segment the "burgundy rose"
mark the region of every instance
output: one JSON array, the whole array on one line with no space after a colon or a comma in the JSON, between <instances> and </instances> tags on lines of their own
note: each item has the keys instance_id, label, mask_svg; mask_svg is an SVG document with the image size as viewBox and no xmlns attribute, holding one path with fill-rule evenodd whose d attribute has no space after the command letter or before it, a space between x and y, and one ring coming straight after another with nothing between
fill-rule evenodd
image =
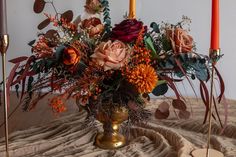
<instances>
[{"instance_id":1,"label":"burgundy rose","mask_svg":"<svg viewBox=\"0 0 236 157\"><path fill-rule=\"evenodd\" d=\"M123 21L119 24L115 25L116 26L112 29L112 33L111 36L112 40L119 40L125 42L132 42L136 40L139 34L143 27L143 25L146 33L148 27L144 26L142 22L135 19L128 19Z\"/></svg>"}]
</instances>

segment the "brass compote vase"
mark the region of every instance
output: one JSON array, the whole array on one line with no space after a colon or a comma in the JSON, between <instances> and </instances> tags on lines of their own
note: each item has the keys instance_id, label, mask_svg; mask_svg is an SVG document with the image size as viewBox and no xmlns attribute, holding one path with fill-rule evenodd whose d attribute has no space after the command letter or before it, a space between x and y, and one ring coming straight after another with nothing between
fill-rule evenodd
<instances>
[{"instance_id":1,"label":"brass compote vase","mask_svg":"<svg viewBox=\"0 0 236 157\"><path fill-rule=\"evenodd\" d=\"M109 115L104 111L99 112L96 116L96 119L102 123L104 132L101 132L97 134L95 142L95 145L103 149L116 149L125 146L127 142L126 137L119 132L120 124L128 119L128 111L126 108L122 107L115 107L112 111L110 115Z\"/></svg>"}]
</instances>

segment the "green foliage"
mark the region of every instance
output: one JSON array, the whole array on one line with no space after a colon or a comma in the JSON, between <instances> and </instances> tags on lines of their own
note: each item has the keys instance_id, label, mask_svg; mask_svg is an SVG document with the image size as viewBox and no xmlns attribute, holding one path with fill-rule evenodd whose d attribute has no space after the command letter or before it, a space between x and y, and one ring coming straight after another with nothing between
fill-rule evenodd
<instances>
[{"instance_id":1,"label":"green foliage","mask_svg":"<svg viewBox=\"0 0 236 157\"><path fill-rule=\"evenodd\" d=\"M155 48L154 45L152 38L149 36L150 37L145 37L144 41L146 46L151 52L151 57L153 58L157 58L157 53Z\"/></svg>"},{"instance_id":2,"label":"green foliage","mask_svg":"<svg viewBox=\"0 0 236 157\"><path fill-rule=\"evenodd\" d=\"M161 40L163 47L163 48L166 52L172 50L172 46L170 41L164 36L163 37Z\"/></svg>"},{"instance_id":3,"label":"green foliage","mask_svg":"<svg viewBox=\"0 0 236 157\"><path fill-rule=\"evenodd\" d=\"M168 90L168 86L167 83L163 83L161 84L156 86L154 90L152 92L153 95L158 96L166 94Z\"/></svg>"},{"instance_id":4,"label":"green foliage","mask_svg":"<svg viewBox=\"0 0 236 157\"><path fill-rule=\"evenodd\" d=\"M192 53L184 53L173 56L174 55L169 56L163 60L160 60L159 63L160 69L172 69L174 70L174 68L178 67L176 62L175 59L176 59L180 62L182 67L186 73L190 75L193 80L196 78L202 81L206 81L209 77L209 73L205 58L200 56L197 56ZM179 71L178 68L172 72L178 77L180 78L184 76L185 76L180 69Z\"/></svg>"},{"instance_id":5,"label":"green foliage","mask_svg":"<svg viewBox=\"0 0 236 157\"><path fill-rule=\"evenodd\" d=\"M58 47L56 50L55 56L57 61L60 61L62 57L63 51L65 48L64 44L63 46Z\"/></svg>"},{"instance_id":6,"label":"green foliage","mask_svg":"<svg viewBox=\"0 0 236 157\"><path fill-rule=\"evenodd\" d=\"M194 63L191 65L190 66L194 69L196 77L200 80L202 81L206 81L208 79L209 75L208 69L207 69L206 65L201 63L198 61L195 63Z\"/></svg>"},{"instance_id":7,"label":"green foliage","mask_svg":"<svg viewBox=\"0 0 236 157\"><path fill-rule=\"evenodd\" d=\"M28 45L32 47L36 41L37 40L33 40L29 42Z\"/></svg>"},{"instance_id":8,"label":"green foliage","mask_svg":"<svg viewBox=\"0 0 236 157\"><path fill-rule=\"evenodd\" d=\"M207 67L205 58L202 58L202 57L189 54L179 54L179 56L178 58L182 65L185 70L191 74L192 74L191 77L193 79L197 78L202 81L206 81L208 79L209 75L208 69ZM180 74L179 72L180 77L182 75L183 77L183 74Z\"/></svg>"},{"instance_id":9,"label":"green foliage","mask_svg":"<svg viewBox=\"0 0 236 157\"><path fill-rule=\"evenodd\" d=\"M31 76L28 78L27 91L29 93L29 97L32 98L32 93L33 95L32 90L34 78Z\"/></svg>"},{"instance_id":10,"label":"green foliage","mask_svg":"<svg viewBox=\"0 0 236 157\"><path fill-rule=\"evenodd\" d=\"M112 29L111 25L111 21L110 14L109 4L108 0L100 0L101 3L104 8L103 11L103 20L105 27L105 33L110 33L111 31L111 27Z\"/></svg>"},{"instance_id":11,"label":"green foliage","mask_svg":"<svg viewBox=\"0 0 236 157\"><path fill-rule=\"evenodd\" d=\"M150 26L153 30L154 32L159 33L160 33L160 29L158 24L156 22L152 22L150 25Z\"/></svg>"}]
</instances>

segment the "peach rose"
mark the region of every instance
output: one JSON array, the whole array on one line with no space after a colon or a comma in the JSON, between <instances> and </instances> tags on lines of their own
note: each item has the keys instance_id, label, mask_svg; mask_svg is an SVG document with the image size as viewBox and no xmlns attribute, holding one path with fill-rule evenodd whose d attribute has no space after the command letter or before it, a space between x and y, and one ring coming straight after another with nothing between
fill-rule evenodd
<instances>
[{"instance_id":1,"label":"peach rose","mask_svg":"<svg viewBox=\"0 0 236 157\"><path fill-rule=\"evenodd\" d=\"M93 37L102 33L104 29L104 25L101 22L99 18L94 17L87 19L83 20L81 24L81 28L87 30L90 37Z\"/></svg>"},{"instance_id":2,"label":"peach rose","mask_svg":"<svg viewBox=\"0 0 236 157\"><path fill-rule=\"evenodd\" d=\"M193 48L193 38L189 35L187 31L180 28L176 28L174 29L170 29L166 30L167 34L167 37L171 42L172 47L175 53L184 53L191 52Z\"/></svg>"},{"instance_id":3,"label":"peach rose","mask_svg":"<svg viewBox=\"0 0 236 157\"><path fill-rule=\"evenodd\" d=\"M80 56L78 51L72 47L68 47L64 49L63 54L63 62L65 65L69 65L68 66L77 64L80 60Z\"/></svg>"},{"instance_id":4,"label":"peach rose","mask_svg":"<svg viewBox=\"0 0 236 157\"><path fill-rule=\"evenodd\" d=\"M84 6L86 11L91 14L95 14L101 12L102 10L102 5L100 1L101 0L86 0L86 5Z\"/></svg>"},{"instance_id":5,"label":"peach rose","mask_svg":"<svg viewBox=\"0 0 236 157\"><path fill-rule=\"evenodd\" d=\"M108 42L103 42L95 49L95 53L91 56L93 59L95 61L104 68L105 71L113 69L114 70L116 70L124 66L126 62L127 62L130 55L130 51L129 47L122 42L117 40L113 42L109 40Z\"/></svg>"}]
</instances>

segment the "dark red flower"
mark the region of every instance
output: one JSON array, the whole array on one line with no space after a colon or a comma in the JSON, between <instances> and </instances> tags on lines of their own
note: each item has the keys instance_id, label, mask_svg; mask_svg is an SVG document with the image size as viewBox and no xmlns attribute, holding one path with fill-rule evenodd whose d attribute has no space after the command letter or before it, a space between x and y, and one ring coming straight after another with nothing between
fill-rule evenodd
<instances>
[{"instance_id":1,"label":"dark red flower","mask_svg":"<svg viewBox=\"0 0 236 157\"><path fill-rule=\"evenodd\" d=\"M116 25L115 26L112 30L112 32L111 36L112 40L119 40L125 42L134 42L137 38L141 30L142 30L143 24L142 22L135 19L127 19ZM147 26L144 26L145 30L145 33L147 30Z\"/></svg>"}]
</instances>

